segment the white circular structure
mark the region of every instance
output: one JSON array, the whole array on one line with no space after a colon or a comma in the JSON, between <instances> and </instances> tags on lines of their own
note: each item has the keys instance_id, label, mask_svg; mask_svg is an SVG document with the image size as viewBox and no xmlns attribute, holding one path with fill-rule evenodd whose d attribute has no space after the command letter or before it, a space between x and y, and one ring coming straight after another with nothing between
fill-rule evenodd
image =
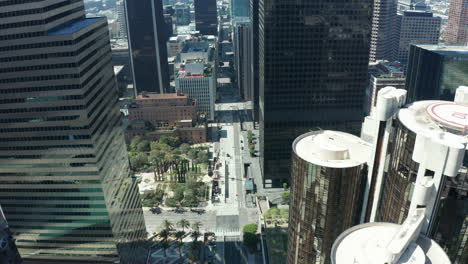
<instances>
[{"instance_id":1,"label":"white circular structure","mask_svg":"<svg viewBox=\"0 0 468 264\"><path fill-rule=\"evenodd\" d=\"M351 228L347 230L338 237L335 242L332 249L331 256L332 264L384 264L382 261L388 258L388 254L386 248L394 236L400 225L389 223L366 223ZM437 243L426 237L421 234L415 243L411 243L396 264L450 264L451 262L441 247Z\"/></svg>"},{"instance_id":2,"label":"white circular structure","mask_svg":"<svg viewBox=\"0 0 468 264\"><path fill-rule=\"evenodd\" d=\"M309 163L332 168L345 168L354 167L367 162L370 154L370 145L358 137L347 133L327 130L307 133L295 140L293 144L293 150L298 156Z\"/></svg>"},{"instance_id":3,"label":"white circular structure","mask_svg":"<svg viewBox=\"0 0 468 264\"><path fill-rule=\"evenodd\" d=\"M466 130L468 127L468 106L455 103L451 102L442 102L438 103L434 103L428 106L427 109L428 114L437 122L438 122L452 128L462 130Z\"/></svg>"}]
</instances>

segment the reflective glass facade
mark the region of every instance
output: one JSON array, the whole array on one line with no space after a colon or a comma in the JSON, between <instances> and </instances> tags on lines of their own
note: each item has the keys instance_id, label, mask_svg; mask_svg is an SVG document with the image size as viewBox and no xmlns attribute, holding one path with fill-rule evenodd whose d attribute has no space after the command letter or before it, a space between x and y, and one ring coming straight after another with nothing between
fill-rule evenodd
<instances>
[{"instance_id":1,"label":"reflective glass facade","mask_svg":"<svg viewBox=\"0 0 468 264\"><path fill-rule=\"evenodd\" d=\"M167 26L164 19L162 2L159 0L126 0L126 5L129 42L129 47L134 77L134 82L137 93L141 93L142 91L164 93L169 87L169 68L167 58L167 53L166 42L168 38L168 33Z\"/></svg>"},{"instance_id":2,"label":"reflective glass facade","mask_svg":"<svg viewBox=\"0 0 468 264\"><path fill-rule=\"evenodd\" d=\"M316 165L306 161L293 152L292 157L291 180L291 194L288 236L288 256L287 263L306 264L330 264L330 253L334 240L345 230L359 223L367 172L367 165L364 164L348 168L333 168Z\"/></svg>"},{"instance_id":3,"label":"reflective glass facade","mask_svg":"<svg viewBox=\"0 0 468 264\"><path fill-rule=\"evenodd\" d=\"M83 1L70 0L64 1L45 0L41 1L0 1L0 137L0 202L21 255L26 263L113 263L120 258L120 263L139 263L141 253L134 248L135 243L146 237L146 233L142 211L136 184L131 178L121 125L117 89L112 65L108 29L105 17L85 19Z\"/></svg>"},{"instance_id":4,"label":"reflective glass facade","mask_svg":"<svg viewBox=\"0 0 468 264\"><path fill-rule=\"evenodd\" d=\"M194 0L195 22L196 26L196 30L200 32L200 34L205 35L213 35L217 36L218 28L217 11L216 0Z\"/></svg>"},{"instance_id":5,"label":"reflective glass facade","mask_svg":"<svg viewBox=\"0 0 468 264\"><path fill-rule=\"evenodd\" d=\"M272 186L280 186L282 182L289 181L290 172L291 144L296 137L314 128L330 129L358 133L363 116L363 107L366 87L368 82L368 66L373 0L347 1L336 0L326 1L316 1L302 0L294 1L272 0L259 0L259 110L260 136L260 154L264 183L271 182Z\"/></svg>"},{"instance_id":6,"label":"reflective glass facade","mask_svg":"<svg viewBox=\"0 0 468 264\"><path fill-rule=\"evenodd\" d=\"M412 160L412 156L416 137L416 134L408 129L397 120L395 120L395 129L390 136L390 143L388 147L390 155L388 166L384 173L382 192L376 217L376 221L381 222L391 222L401 224L407 216L416 179L419 165ZM465 154L464 166L457 177L452 178L443 176L439 204L436 213L436 217L429 232L429 236L437 242L446 252L453 263L468 263L468 173L466 168L468 167L468 156Z\"/></svg>"},{"instance_id":7,"label":"reflective glass facade","mask_svg":"<svg viewBox=\"0 0 468 264\"><path fill-rule=\"evenodd\" d=\"M408 92L407 102L412 102L422 100L444 100L453 101L456 89L462 85L468 85L468 47L460 46L445 46L423 45L411 45L407 69L406 88Z\"/></svg>"}]
</instances>

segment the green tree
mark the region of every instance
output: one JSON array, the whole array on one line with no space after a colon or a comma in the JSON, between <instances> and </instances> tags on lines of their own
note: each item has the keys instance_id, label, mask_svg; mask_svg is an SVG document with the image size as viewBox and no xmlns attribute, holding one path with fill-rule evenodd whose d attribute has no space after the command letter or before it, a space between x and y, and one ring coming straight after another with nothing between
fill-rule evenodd
<instances>
[{"instance_id":1,"label":"green tree","mask_svg":"<svg viewBox=\"0 0 468 264\"><path fill-rule=\"evenodd\" d=\"M137 151L141 152L145 152L150 151L150 145L149 141L146 140L142 140L142 141L138 143L137 147Z\"/></svg>"},{"instance_id":2,"label":"green tree","mask_svg":"<svg viewBox=\"0 0 468 264\"><path fill-rule=\"evenodd\" d=\"M166 229L162 229L161 231L156 234L156 236L160 238L163 241L167 241L170 235L170 231Z\"/></svg>"},{"instance_id":3,"label":"green tree","mask_svg":"<svg viewBox=\"0 0 468 264\"><path fill-rule=\"evenodd\" d=\"M202 223L198 221L196 223L195 221L192 225L192 230L199 232L200 230L201 225L202 227Z\"/></svg>"},{"instance_id":4,"label":"green tree","mask_svg":"<svg viewBox=\"0 0 468 264\"><path fill-rule=\"evenodd\" d=\"M166 219L165 219L162 224L162 226L163 230L167 230L169 231L173 230L173 223Z\"/></svg>"},{"instance_id":5,"label":"green tree","mask_svg":"<svg viewBox=\"0 0 468 264\"><path fill-rule=\"evenodd\" d=\"M145 165L143 164L147 163L148 159L147 155L144 153L138 153L137 155L133 156L130 157L130 164L132 168L132 169L136 170L140 169Z\"/></svg>"},{"instance_id":6,"label":"green tree","mask_svg":"<svg viewBox=\"0 0 468 264\"><path fill-rule=\"evenodd\" d=\"M140 136L135 136L132 140L130 144L130 149L133 151L137 151L137 145L142 141L142 137Z\"/></svg>"},{"instance_id":7,"label":"green tree","mask_svg":"<svg viewBox=\"0 0 468 264\"><path fill-rule=\"evenodd\" d=\"M289 186L288 185L286 182L284 183L283 184L283 189L286 190L287 190Z\"/></svg>"},{"instance_id":8,"label":"green tree","mask_svg":"<svg viewBox=\"0 0 468 264\"><path fill-rule=\"evenodd\" d=\"M194 243L196 243L200 237L201 235L202 234L198 231L192 231L190 235L193 240Z\"/></svg>"},{"instance_id":9,"label":"green tree","mask_svg":"<svg viewBox=\"0 0 468 264\"><path fill-rule=\"evenodd\" d=\"M174 236L176 240L181 241L183 241L181 240L185 237L186 233L185 231L178 231L174 233Z\"/></svg>"},{"instance_id":10,"label":"green tree","mask_svg":"<svg viewBox=\"0 0 468 264\"><path fill-rule=\"evenodd\" d=\"M190 227L190 223L189 221L185 219L181 219L181 220L177 222L177 225L182 228L182 231L186 230L185 229L185 228L189 228Z\"/></svg>"},{"instance_id":11,"label":"green tree","mask_svg":"<svg viewBox=\"0 0 468 264\"><path fill-rule=\"evenodd\" d=\"M283 192L281 195L281 196L283 203L288 204L289 204L290 198L290 193L288 192Z\"/></svg>"},{"instance_id":12,"label":"green tree","mask_svg":"<svg viewBox=\"0 0 468 264\"><path fill-rule=\"evenodd\" d=\"M258 228L257 224L248 224L243 227L243 241L247 248L249 248L251 252L255 251L259 240L257 233L257 228Z\"/></svg>"},{"instance_id":13,"label":"green tree","mask_svg":"<svg viewBox=\"0 0 468 264\"><path fill-rule=\"evenodd\" d=\"M184 143L179 146L179 150L180 150L182 154L188 154L188 152L189 152L191 148L189 144Z\"/></svg>"},{"instance_id":14,"label":"green tree","mask_svg":"<svg viewBox=\"0 0 468 264\"><path fill-rule=\"evenodd\" d=\"M208 163L209 159L208 154L206 151L201 151L197 153L197 163Z\"/></svg>"},{"instance_id":15,"label":"green tree","mask_svg":"<svg viewBox=\"0 0 468 264\"><path fill-rule=\"evenodd\" d=\"M166 136L161 136L159 140L160 143L168 145L174 148L178 147L180 145L180 141L178 137Z\"/></svg>"},{"instance_id":16,"label":"green tree","mask_svg":"<svg viewBox=\"0 0 468 264\"><path fill-rule=\"evenodd\" d=\"M193 161L195 161L197 158L198 151L195 149L190 149L188 152L188 157Z\"/></svg>"}]
</instances>

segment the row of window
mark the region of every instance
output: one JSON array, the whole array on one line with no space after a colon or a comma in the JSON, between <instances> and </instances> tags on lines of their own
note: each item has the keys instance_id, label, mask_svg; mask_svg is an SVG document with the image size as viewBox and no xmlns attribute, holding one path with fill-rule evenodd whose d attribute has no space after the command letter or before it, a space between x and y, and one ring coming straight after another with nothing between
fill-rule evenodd
<instances>
[{"instance_id":1,"label":"row of window","mask_svg":"<svg viewBox=\"0 0 468 264\"><path fill-rule=\"evenodd\" d=\"M59 19L77 12L82 11L84 10L84 6L81 6L67 11L48 18L43 20L39 20L25 21L12 23L4 24L0 24L0 30L5 29L15 28L22 27L28 27L47 24L54 21Z\"/></svg>"},{"instance_id":2,"label":"row of window","mask_svg":"<svg viewBox=\"0 0 468 264\"><path fill-rule=\"evenodd\" d=\"M0 123L20 123L25 122L34 123L39 122L58 121L67 121L80 119L80 115L74 115L72 116L65 116L49 117L45 117L39 118L35 117L27 118L20 118L4 119L0 119Z\"/></svg>"},{"instance_id":3,"label":"row of window","mask_svg":"<svg viewBox=\"0 0 468 264\"><path fill-rule=\"evenodd\" d=\"M32 3L37 2L41 2L44 0L7 0L9 1L4 1L0 2L0 6L19 5L20 4Z\"/></svg>"},{"instance_id":4,"label":"row of window","mask_svg":"<svg viewBox=\"0 0 468 264\"><path fill-rule=\"evenodd\" d=\"M72 4L77 2L81 2L83 0L67 0L62 2L47 6L47 7L31 9L15 11L0 13L0 18L12 17L19 16L35 14L48 12L49 11L55 9ZM0 6L2 5L1 3Z\"/></svg>"},{"instance_id":5,"label":"row of window","mask_svg":"<svg viewBox=\"0 0 468 264\"><path fill-rule=\"evenodd\" d=\"M38 141L57 140L75 140L88 139L92 138L88 135L68 135L66 136L53 136L33 137L18 137L4 138L0 138L0 142L4 142L21 141Z\"/></svg>"},{"instance_id":6,"label":"row of window","mask_svg":"<svg viewBox=\"0 0 468 264\"><path fill-rule=\"evenodd\" d=\"M79 130L85 130L91 128L87 125L82 127L66 126L59 126L39 127L22 127L2 128L0 126L0 133L6 133L25 132L29 132L50 131L58 131ZM2 158L0 155L0 159Z\"/></svg>"}]
</instances>

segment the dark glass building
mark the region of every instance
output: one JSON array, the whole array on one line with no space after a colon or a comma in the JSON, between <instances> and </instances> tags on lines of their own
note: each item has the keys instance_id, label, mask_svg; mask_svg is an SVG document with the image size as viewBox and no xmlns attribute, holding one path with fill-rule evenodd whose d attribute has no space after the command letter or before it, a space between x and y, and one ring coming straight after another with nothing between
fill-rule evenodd
<instances>
[{"instance_id":1,"label":"dark glass building","mask_svg":"<svg viewBox=\"0 0 468 264\"><path fill-rule=\"evenodd\" d=\"M20 264L22 261L16 246L14 237L12 235L7 222L4 215L2 210L0 206L0 264Z\"/></svg>"},{"instance_id":2,"label":"dark glass building","mask_svg":"<svg viewBox=\"0 0 468 264\"><path fill-rule=\"evenodd\" d=\"M290 145L296 137L312 128L333 129L355 133L359 132L363 116L363 106L368 79L367 70L368 66L373 0L346 1L336 0L325 1L306 1L259 0L259 90L260 156L265 187L276 186L289 181L289 172L291 153Z\"/></svg>"},{"instance_id":3,"label":"dark glass building","mask_svg":"<svg viewBox=\"0 0 468 264\"><path fill-rule=\"evenodd\" d=\"M133 71L135 88L138 93L144 91L151 92L164 93L169 87L169 68L168 64L166 42L169 38L168 27L164 18L162 2L159 0L126 0L126 8L127 12L129 48L131 56L131 60Z\"/></svg>"},{"instance_id":4,"label":"dark glass building","mask_svg":"<svg viewBox=\"0 0 468 264\"><path fill-rule=\"evenodd\" d=\"M249 17L250 9L250 0L232 0L231 3L231 10L232 18L247 17Z\"/></svg>"},{"instance_id":5,"label":"dark glass building","mask_svg":"<svg viewBox=\"0 0 468 264\"><path fill-rule=\"evenodd\" d=\"M216 0L194 0L195 22L196 26L196 30L200 32L200 34L205 35L213 35L218 36L218 30L217 9Z\"/></svg>"},{"instance_id":6,"label":"dark glass building","mask_svg":"<svg viewBox=\"0 0 468 264\"><path fill-rule=\"evenodd\" d=\"M251 54L252 58L250 61L250 73L251 79L250 83L252 87L251 89L253 105L253 120L258 123L259 117L259 35L259 0L250 0L250 18L251 24L250 35Z\"/></svg>"},{"instance_id":7,"label":"dark glass building","mask_svg":"<svg viewBox=\"0 0 468 264\"><path fill-rule=\"evenodd\" d=\"M408 92L407 102L412 102L422 100L446 100L453 101L456 89L460 86L468 85L468 47L464 46L448 46L426 45L411 45L410 50L407 70L406 85Z\"/></svg>"},{"instance_id":8,"label":"dark glass building","mask_svg":"<svg viewBox=\"0 0 468 264\"><path fill-rule=\"evenodd\" d=\"M25 263L43 264L96 263L140 263L146 252L139 251L135 244L146 238L146 230L136 182L131 177L121 123L116 82L112 65L107 18L85 18L83 0L61 1L46 0L42 1L0 1L0 202L19 251Z\"/></svg>"},{"instance_id":9,"label":"dark glass building","mask_svg":"<svg viewBox=\"0 0 468 264\"><path fill-rule=\"evenodd\" d=\"M288 254L287 263L293 264L330 264L330 254L334 240L344 231L352 226L359 224L367 173L367 161L372 147L356 136L345 133L325 130L310 132L300 136L294 141L293 146L291 177L291 195L288 236Z\"/></svg>"}]
</instances>

